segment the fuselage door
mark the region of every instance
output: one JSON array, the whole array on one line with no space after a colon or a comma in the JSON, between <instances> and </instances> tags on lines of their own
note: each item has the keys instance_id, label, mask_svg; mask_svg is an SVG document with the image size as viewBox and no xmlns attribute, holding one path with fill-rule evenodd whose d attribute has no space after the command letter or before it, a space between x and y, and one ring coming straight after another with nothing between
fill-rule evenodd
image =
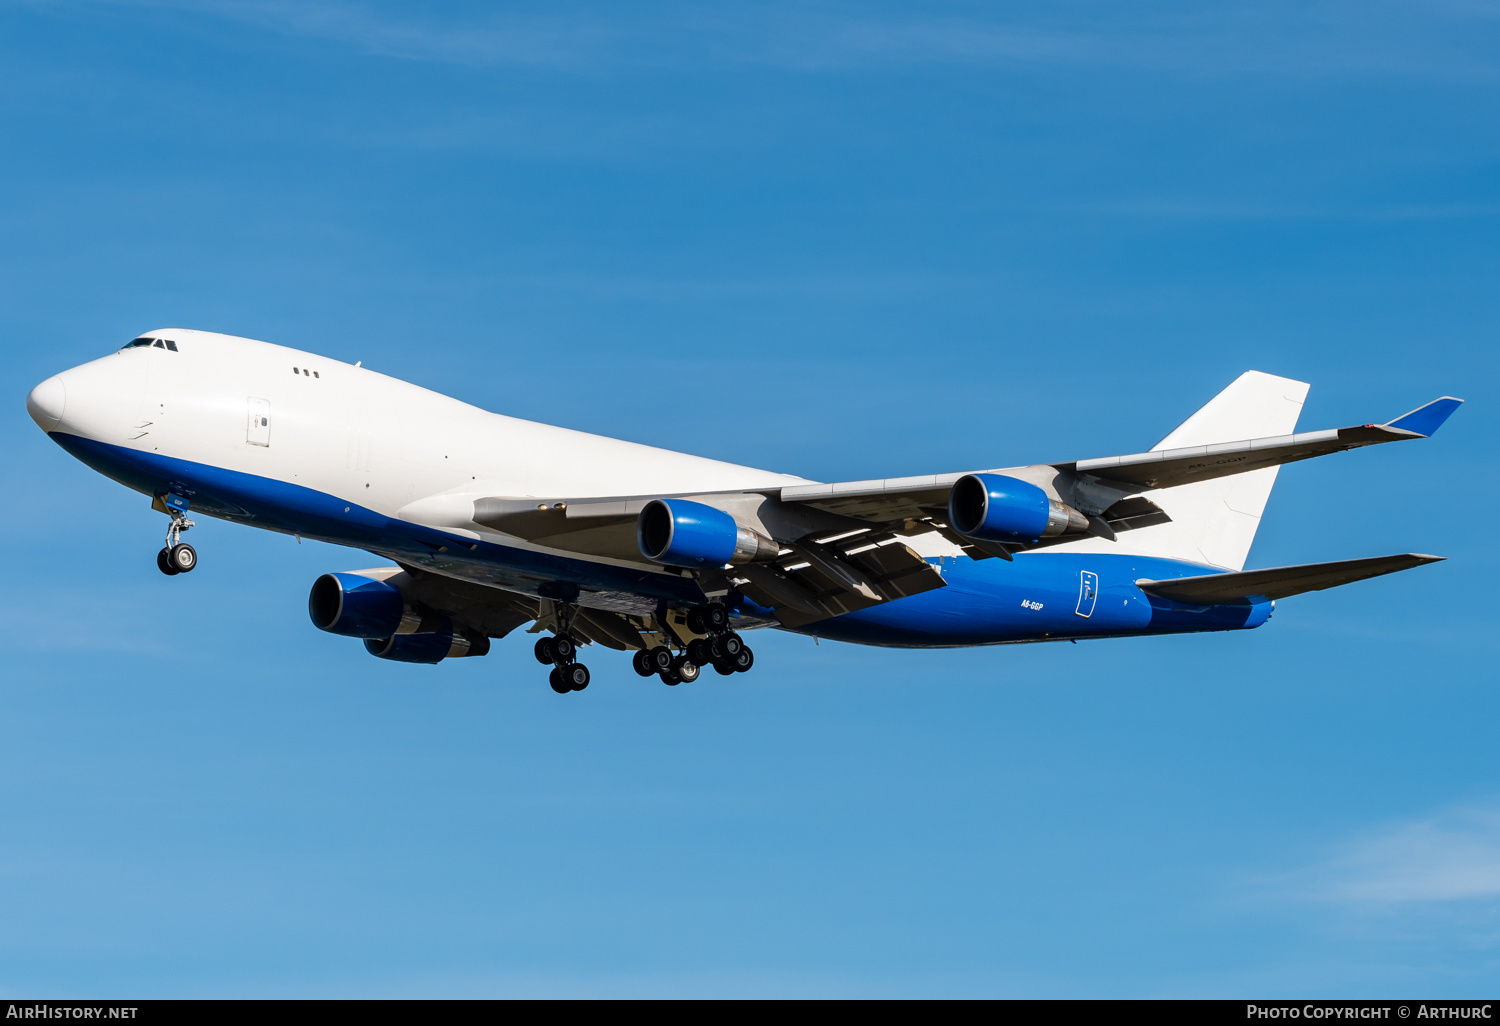
<instances>
[{"instance_id":1,"label":"fuselage door","mask_svg":"<svg viewBox=\"0 0 1500 1026\"><path fill-rule=\"evenodd\" d=\"M247 426L247 444L262 446L270 446L270 427L271 405L268 400L251 397L248 401Z\"/></svg>"},{"instance_id":2,"label":"fuselage door","mask_svg":"<svg viewBox=\"0 0 1500 1026\"><path fill-rule=\"evenodd\" d=\"M1080 571L1080 587L1078 603L1075 611L1076 615L1086 618L1091 616L1096 604L1098 588L1098 578L1096 573L1089 571Z\"/></svg>"}]
</instances>

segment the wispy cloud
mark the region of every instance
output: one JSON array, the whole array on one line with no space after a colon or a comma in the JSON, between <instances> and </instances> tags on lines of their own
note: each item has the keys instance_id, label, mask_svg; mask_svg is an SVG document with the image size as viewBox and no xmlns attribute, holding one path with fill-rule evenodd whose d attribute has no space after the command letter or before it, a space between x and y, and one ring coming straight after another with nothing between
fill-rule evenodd
<instances>
[{"instance_id":1,"label":"wispy cloud","mask_svg":"<svg viewBox=\"0 0 1500 1026\"><path fill-rule=\"evenodd\" d=\"M1238 203L1190 197L1137 198L1086 205L1076 205L1071 209L1108 215L1157 219L1267 221L1428 221L1500 217L1500 203L1463 203L1415 205L1341 204L1305 205L1242 202Z\"/></svg>"},{"instance_id":2,"label":"wispy cloud","mask_svg":"<svg viewBox=\"0 0 1500 1026\"><path fill-rule=\"evenodd\" d=\"M1053 64L1150 68L1206 74L1410 74L1446 77L1493 77L1500 69L1492 41L1500 25L1500 6L1478 0L1433 5L1397 0L1358 4L1337 0L1318 3L1221 5L1208 11L1195 3L1115 7L1087 3L1006 5L998 10L957 3L923 9L920 13L826 0L769 0L702 5L676 2L624 5L580 3L444 11L351 0L32 0L36 7L72 8L83 2L161 10L249 25L269 32L328 41L372 55L481 66L507 65L595 71L614 68L769 65L812 71L875 66Z\"/></svg>"},{"instance_id":3,"label":"wispy cloud","mask_svg":"<svg viewBox=\"0 0 1500 1026\"><path fill-rule=\"evenodd\" d=\"M1283 879L1293 891L1310 900L1394 910L1419 904L1500 901L1500 802L1490 805L1453 808L1429 817L1390 824L1352 840L1330 858Z\"/></svg>"}]
</instances>

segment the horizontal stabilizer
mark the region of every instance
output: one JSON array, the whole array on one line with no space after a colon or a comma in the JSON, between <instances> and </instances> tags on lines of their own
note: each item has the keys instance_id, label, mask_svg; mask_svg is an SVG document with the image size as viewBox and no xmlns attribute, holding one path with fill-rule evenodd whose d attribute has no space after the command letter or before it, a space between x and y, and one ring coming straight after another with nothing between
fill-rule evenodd
<instances>
[{"instance_id":1,"label":"horizontal stabilizer","mask_svg":"<svg viewBox=\"0 0 1500 1026\"><path fill-rule=\"evenodd\" d=\"M1139 580L1135 583L1146 593L1174 601L1192 604L1247 604L1253 601L1273 600L1307 592L1326 589L1442 560L1446 557L1410 553L1378 557L1162 580Z\"/></svg>"}]
</instances>

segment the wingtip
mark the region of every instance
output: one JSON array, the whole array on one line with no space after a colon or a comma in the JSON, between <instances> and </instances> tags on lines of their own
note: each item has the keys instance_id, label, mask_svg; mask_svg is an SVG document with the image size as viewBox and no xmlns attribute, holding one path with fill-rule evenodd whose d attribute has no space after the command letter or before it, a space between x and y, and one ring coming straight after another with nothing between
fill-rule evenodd
<instances>
[{"instance_id":1,"label":"wingtip","mask_svg":"<svg viewBox=\"0 0 1500 1026\"><path fill-rule=\"evenodd\" d=\"M1465 400L1449 396L1442 396L1384 425L1386 427L1407 431L1425 437L1433 435L1462 404Z\"/></svg>"}]
</instances>

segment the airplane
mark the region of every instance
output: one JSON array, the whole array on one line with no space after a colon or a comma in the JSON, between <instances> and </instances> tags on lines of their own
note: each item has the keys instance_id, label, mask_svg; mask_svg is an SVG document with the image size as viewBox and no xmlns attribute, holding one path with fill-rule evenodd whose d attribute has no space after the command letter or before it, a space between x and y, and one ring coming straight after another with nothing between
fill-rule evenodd
<instances>
[{"instance_id":1,"label":"airplane","mask_svg":"<svg viewBox=\"0 0 1500 1026\"><path fill-rule=\"evenodd\" d=\"M631 652L635 673L672 685L749 670L755 659L742 634L766 627L863 645L934 648L1252 629L1267 621L1277 600L1414 567L1443 558L1415 553L1246 571L1244 565L1280 465L1326 454L1433 435L1463 401L1446 395L1386 423L1294 433L1309 384L1248 370L1151 449L1125 455L901 478L824 483L499 415L363 367L261 341L198 330L161 329L38 384L26 397L29 415L58 445L91 468L149 498L170 521L156 564L168 576L194 571L198 553L180 537L194 525L190 513L367 551L395 565L323 574L309 591L309 618L322 631L359 640L377 658L424 664L488 654L491 643L525 624L556 693L585 690L592 674L578 656L585 645Z\"/></svg>"}]
</instances>

